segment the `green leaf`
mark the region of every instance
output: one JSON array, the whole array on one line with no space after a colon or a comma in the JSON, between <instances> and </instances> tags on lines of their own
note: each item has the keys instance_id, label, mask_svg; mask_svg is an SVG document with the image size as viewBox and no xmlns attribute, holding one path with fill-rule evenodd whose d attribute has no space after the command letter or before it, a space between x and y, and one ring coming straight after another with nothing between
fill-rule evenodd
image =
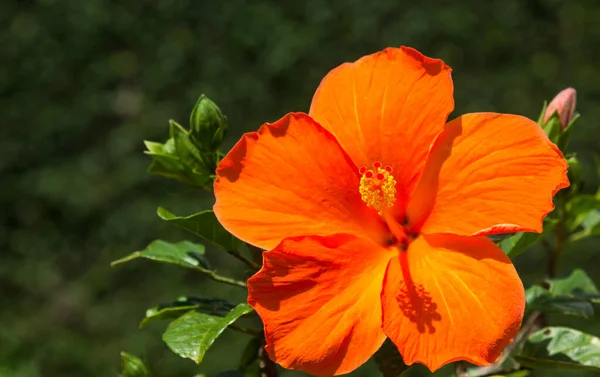
<instances>
[{"instance_id":1,"label":"green leaf","mask_svg":"<svg viewBox=\"0 0 600 377\"><path fill-rule=\"evenodd\" d=\"M148 141L144 141L147 151L144 152L152 157L152 162L148 170L149 173L159 175L178 180L203 189L212 190L212 182L217 156L214 152L204 153L200 151L190 138L188 131L172 120L170 122L170 139L164 144Z\"/></svg>"},{"instance_id":2,"label":"green leaf","mask_svg":"<svg viewBox=\"0 0 600 377\"><path fill-rule=\"evenodd\" d=\"M156 306L147 310L146 312L146 316L139 325L140 330L141 329L153 322L170 319L174 319L179 317L190 311L194 310L198 307L195 305L191 305L189 306L167 307Z\"/></svg>"},{"instance_id":3,"label":"green leaf","mask_svg":"<svg viewBox=\"0 0 600 377\"><path fill-rule=\"evenodd\" d=\"M588 317L592 317L594 313L593 307L590 303L600 303L600 292L592 281L583 270L576 269L567 278L547 280L550 289L545 289L541 286L535 285L526 290L527 307L528 311L537 310L548 313L558 313Z\"/></svg>"},{"instance_id":4,"label":"green leaf","mask_svg":"<svg viewBox=\"0 0 600 377\"><path fill-rule=\"evenodd\" d=\"M572 133L573 127L574 129L573 125L580 116L580 114L576 113L573 117L568 125L563 129L558 138L557 145L561 151L564 151L567 147L570 141Z\"/></svg>"},{"instance_id":5,"label":"green leaf","mask_svg":"<svg viewBox=\"0 0 600 377\"><path fill-rule=\"evenodd\" d=\"M153 161L148 169L148 173L165 177L177 180L195 187L201 188L207 190L212 186L212 176L183 168L178 167L179 160L175 158L166 156L153 156Z\"/></svg>"},{"instance_id":6,"label":"green leaf","mask_svg":"<svg viewBox=\"0 0 600 377\"><path fill-rule=\"evenodd\" d=\"M544 225L543 232L541 233L520 232L515 234L514 235L503 240L499 243L499 247L504 251L507 256L514 258L527 250L541 239L546 234L552 231L557 224L557 220L547 217L544 220Z\"/></svg>"},{"instance_id":7,"label":"green leaf","mask_svg":"<svg viewBox=\"0 0 600 377\"><path fill-rule=\"evenodd\" d=\"M514 233L507 233L488 235L487 237L495 243L500 243L500 242L505 240L516 235L518 233L512 232Z\"/></svg>"},{"instance_id":8,"label":"green leaf","mask_svg":"<svg viewBox=\"0 0 600 377\"><path fill-rule=\"evenodd\" d=\"M560 122L560 118L556 110L551 117L547 121L542 128L552 142L557 143L561 132L560 128L561 126Z\"/></svg>"},{"instance_id":9,"label":"green leaf","mask_svg":"<svg viewBox=\"0 0 600 377\"><path fill-rule=\"evenodd\" d=\"M159 154L151 154L153 160L148 170L149 173L158 175L162 175L167 177L176 179L187 180L185 173L186 167L176 156L165 155Z\"/></svg>"},{"instance_id":10,"label":"green leaf","mask_svg":"<svg viewBox=\"0 0 600 377\"><path fill-rule=\"evenodd\" d=\"M507 377L525 377L530 375L532 373L528 370L520 370L502 376Z\"/></svg>"},{"instance_id":11,"label":"green leaf","mask_svg":"<svg viewBox=\"0 0 600 377\"><path fill-rule=\"evenodd\" d=\"M395 377L401 375L412 367L405 364L402 357L397 348L388 338L375 354L374 357L375 362L384 377Z\"/></svg>"},{"instance_id":12,"label":"green leaf","mask_svg":"<svg viewBox=\"0 0 600 377\"><path fill-rule=\"evenodd\" d=\"M573 234L569 239L569 241L574 242L582 239L588 237L593 236L600 235L600 210L593 210L586 215L581 222L582 230L578 232Z\"/></svg>"},{"instance_id":13,"label":"green leaf","mask_svg":"<svg viewBox=\"0 0 600 377\"><path fill-rule=\"evenodd\" d=\"M575 269L568 277L561 279L554 279L549 281L550 287L550 292L555 295L572 296L588 300L594 303L600 303L600 292L594 283L584 271L580 269Z\"/></svg>"},{"instance_id":14,"label":"green leaf","mask_svg":"<svg viewBox=\"0 0 600 377\"><path fill-rule=\"evenodd\" d=\"M202 360L205 353L223 331L240 317L251 312L252 308L247 304L239 304L224 317L219 317L191 311L172 322L163 335L163 339L170 349L181 357L193 359L198 365Z\"/></svg>"},{"instance_id":15,"label":"green leaf","mask_svg":"<svg viewBox=\"0 0 600 377\"><path fill-rule=\"evenodd\" d=\"M521 254L541 239L542 235L543 234L524 232L518 232L514 236L507 238L500 242L499 246L505 253L505 254L511 258L513 258Z\"/></svg>"},{"instance_id":16,"label":"green leaf","mask_svg":"<svg viewBox=\"0 0 600 377\"><path fill-rule=\"evenodd\" d=\"M260 377L260 367L259 363L260 361L259 356L260 350L263 345L262 339L256 338L252 338L248 343L245 348L240 361L239 370L242 371L245 377Z\"/></svg>"},{"instance_id":17,"label":"green leaf","mask_svg":"<svg viewBox=\"0 0 600 377\"><path fill-rule=\"evenodd\" d=\"M531 311L538 310L545 313L560 313L570 315L580 316L588 318L593 316L594 313L592 305L588 302L577 297L565 296L557 296L538 285L534 285L526 290L527 311Z\"/></svg>"},{"instance_id":18,"label":"green leaf","mask_svg":"<svg viewBox=\"0 0 600 377\"><path fill-rule=\"evenodd\" d=\"M122 372L120 377L150 377L151 375L149 371L142 361L138 358L132 355L125 352L121 352L122 366Z\"/></svg>"},{"instance_id":19,"label":"green leaf","mask_svg":"<svg viewBox=\"0 0 600 377\"><path fill-rule=\"evenodd\" d=\"M168 222L170 222L184 229L189 231L203 239L208 241L229 251L236 250L242 246L243 242L237 239L226 230L222 226L217 219L212 210L208 210L185 217L180 217L175 215L162 207L159 207L157 212L159 217Z\"/></svg>"},{"instance_id":20,"label":"green leaf","mask_svg":"<svg viewBox=\"0 0 600 377\"><path fill-rule=\"evenodd\" d=\"M577 195L567 202L566 206L566 210L570 217L568 228L571 232L581 226L591 212L600 210L600 198L587 194L583 194L581 195Z\"/></svg>"},{"instance_id":21,"label":"green leaf","mask_svg":"<svg viewBox=\"0 0 600 377\"><path fill-rule=\"evenodd\" d=\"M537 123L542 127L543 127L543 119L545 115L548 103L547 101L544 101L542 109L540 115L539 115Z\"/></svg>"},{"instance_id":22,"label":"green leaf","mask_svg":"<svg viewBox=\"0 0 600 377\"><path fill-rule=\"evenodd\" d=\"M191 140L187 131L183 127L172 120L170 120L170 133L171 137L174 141L176 154L185 165L192 167L192 170L196 170L204 173L208 173L208 170L202 154L196 146Z\"/></svg>"},{"instance_id":23,"label":"green leaf","mask_svg":"<svg viewBox=\"0 0 600 377\"><path fill-rule=\"evenodd\" d=\"M600 372L600 339L591 335L572 329L564 327L548 327L534 333L529 337L520 354L514 357L521 365L533 369L582 369Z\"/></svg>"},{"instance_id":24,"label":"green leaf","mask_svg":"<svg viewBox=\"0 0 600 377\"><path fill-rule=\"evenodd\" d=\"M171 303L158 305L147 310L146 312L146 316L139 325L140 329L153 322L164 320L177 318L192 310L198 311L204 313L213 315L224 316L235 307L234 305L222 299L198 297L186 297L184 296Z\"/></svg>"},{"instance_id":25,"label":"green leaf","mask_svg":"<svg viewBox=\"0 0 600 377\"><path fill-rule=\"evenodd\" d=\"M160 240L155 240L147 246L147 248L141 251L137 251L125 257L110 263L113 266L139 258L144 258L160 262L179 265L183 267L204 270L206 271L210 269L208 262L204 256L204 246L200 244L196 244L188 241L183 241L176 243L171 243Z\"/></svg>"},{"instance_id":26,"label":"green leaf","mask_svg":"<svg viewBox=\"0 0 600 377\"><path fill-rule=\"evenodd\" d=\"M146 146L147 150L146 154L155 154L168 155L168 153L164 151L164 149L163 144L156 142L148 141L144 141L144 145Z\"/></svg>"}]
</instances>

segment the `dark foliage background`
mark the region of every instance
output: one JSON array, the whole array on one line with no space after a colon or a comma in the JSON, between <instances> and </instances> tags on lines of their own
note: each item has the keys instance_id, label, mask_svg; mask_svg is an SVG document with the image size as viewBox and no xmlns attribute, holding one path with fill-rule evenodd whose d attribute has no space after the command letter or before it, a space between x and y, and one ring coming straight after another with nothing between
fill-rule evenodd
<instances>
[{"instance_id":1,"label":"dark foliage background","mask_svg":"<svg viewBox=\"0 0 600 377\"><path fill-rule=\"evenodd\" d=\"M159 204L183 215L212 206L212 198L170 181L145 174L150 159L143 155L142 139L165 141L169 117L184 124L197 97L204 92L229 116L231 129L225 145L229 148L241 134L291 111L307 111L314 90L328 69L389 46L409 45L432 57L442 57L454 70L457 114L473 111L513 112L537 119L542 103L567 85L578 89L578 109L582 114L570 148L580 154L585 165L586 190L593 192L597 186L591 155L600 150L599 126L600 114L600 3L594 0L480 0L402 2L395 0L364 1L186 0L3 0L0 7L0 377L80 376L93 377L117 376L121 349L144 357L158 376L189 376L235 368L246 337L228 333L219 340L200 367L173 355L160 340L161 324L140 331L136 328L147 307L176 298L179 294L204 294L244 301L244 292L208 282L204 277L177 268L138 261L111 270L108 263L159 238L175 241L191 237L161 222L154 212ZM583 266L600 284L598 239L588 239L573 246L564 257L560 272L566 274L573 265ZM536 248L515 261L527 285L541 278L544 272L544 253ZM222 273L245 273L236 261L209 249L212 259ZM600 322L588 319L584 330L600 336ZM368 363L357 375L376 375L373 366ZM570 323L571 319L556 317L554 323Z\"/></svg>"}]
</instances>

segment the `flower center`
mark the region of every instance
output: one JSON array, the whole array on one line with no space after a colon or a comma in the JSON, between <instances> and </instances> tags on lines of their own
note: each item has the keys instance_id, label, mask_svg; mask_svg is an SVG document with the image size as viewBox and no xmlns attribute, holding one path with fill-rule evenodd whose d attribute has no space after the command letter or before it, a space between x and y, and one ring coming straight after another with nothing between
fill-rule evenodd
<instances>
[{"instance_id":1,"label":"flower center","mask_svg":"<svg viewBox=\"0 0 600 377\"><path fill-rule=\"evenodd\" d=\"M370 207L374 208L381 215L386 208L391 208L396 200L396 182L392 174L392 168L388 165L384 166L379 162L375 162L372 169L367 170L367 167L360 167L359 172L362 176L360 180L359 190L362 200Z\"/></svg>"}]
</instances>

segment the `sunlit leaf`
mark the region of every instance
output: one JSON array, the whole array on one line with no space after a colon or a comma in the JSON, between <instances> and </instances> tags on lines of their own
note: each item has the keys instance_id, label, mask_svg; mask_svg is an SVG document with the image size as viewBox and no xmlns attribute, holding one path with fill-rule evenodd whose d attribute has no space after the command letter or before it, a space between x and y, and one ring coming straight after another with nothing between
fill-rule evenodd
<instances>
[{"instance_id":1,"label":"sunlit leaf","mask_svg":"<svg viewBox=\"0 0 600 377\"><path fill-rule=\"evenodd\" d=\"M542 235L537 233L519 232L513 236L503 240L499 245L502 250L510 257L513 258L521 254L541 239Z\"/></svg>"},{"instance_id":2,"label":"sunlit leaf","mask_svg":"<svg viewBox=\"0 0 600 377\"><path fill-rule=\"evenodd\" d=\"M515 232L511 233L507 233L488 235L487 237L491 240L496 243L498 243L511 237L515 236L518 233L513 233Z\"/></svg>"},{"instance_id":3,"label":"sunlit leaf","mask_svg":"<svg viewBox=\"0 0 600 377\"><path fill-rule=\"evenodd\" d=\"M170 120L170 133L171 137L174 141L175 149L175 153L180 160L186 165L199 172L208 172L207 167L202 154L190 138L188 132L183 127L172 120Z\"/></svg>"},{"instance_id":4,"label":"sunlit leaf","mask_svg":"<svg viewBox=\"0 0 600 377\"><path fill-rule=\"evenodd\" d=\"M544 221L544 228L542 233L519 232L503 240L499 243L499 247L504 251L507 256L513 258L521 254L538 242L543 236L553 230L557 223L555 219L546 218Z\"/></svg>"},{"instance_id":5,"label":"sunlit leaf","mask_svg":"<svg viewBox=\"0 0 600 377\"><path fill-rule=\"evenodd\" d=\"M600 198L592 195L582 194L583 195L578 195L571 199L566 205L566 209L571 219L570 219L568 228L572 231L576 230L580 226L581 226L591 212L600 210Z\"/></svg>"},{"instance_id":6,"label":"sunlit leaf","mask_svg":"<svg viewBox=\"0 0 600 377\"><path fill-rule=\"evenodd\" d=\"M593 210L586 215L581 222L582 230L572 235L569 240L573 242L580 240L587 237L593 236L600 235L600 210Z\"/></svg>"},{"instance_id":7,"label":"sunlit leaf","mask_svg":"<svg viewBox=\"0 0 600 377\"><path fill-rule=\"evenodd\" d=\"M384 377L395 377L401 375L412 367L405 364L401 355L396 347L388 338L374 355L374 360L383 376Z\"/></svg>"},{"instance_id":8,"label":"sunlit leaf","mask_svg":"<svg viewBox=\"0 0 600 377\"><path fill-rule=\"evenodd\" d=\"M550 285L550 291L555 295L569 295L588 300L595 303L600 303L600 292L594 283L584 271L580 269L575 269L568 277L561 279L553 279L549 281Z\"/></svg>"},{"instance_id":9,"label":"sunlit leaf","mask_svg":"<svg viewBox=\"0 0 600 377\"><path fill-rule=\"evenodd\" d=\"M187 306L165 307L156 306L147 310L146 313L146 317L140 322L139 328L143 328L149 324L153 322L170 319L174 319L179 317L192 310L196 309L198 307L195 305L191 305Z\"/></svg>"},{"instance_id":10,"label":"sunlit leaf","mask_svg":"<svg viewBox=\"0 0 600 377\"><path fill-rule=\"evenodd\" d=\"M558 313L588 317L594 316L594 310L591 303L600 303L600 293L594 283L583 270L576 269L567 278L548 280L549 289L535 285L526 290L527 308L530 311L537 310L548 313Z\"/></svg>"},{"instance_id":11,"label":"sunlit leaf","mask_svg":"<svg viewBox=\"0 0 600 377\"><path fill-rule=\"evenodd\" d=\"M191 268L207 270L210 269L208 262L204 256L204 246L200 244L196 244L188 241L183 241L176 243L172 243L160 240L156 240L151 243L143 250L135 252L125 257L111 263L112 266L130 261L139 258L144 258L160 262L176 264L187 268Z\"/></svg>"},{"instance_id":12,"label":"sunlit leaf","mask_svg":"<svg viewBox=\"0 0 600 377\"><path fill-rule=\"evenodd\" d=\"M235 307L234 305L224 300L215 298L195 297L181 297L174 302L167 304L162 304L151 308L146 311L146 316L140 324L140 328L142 328L153 322L170 319L171 320L179 317L192 310L212 315L224 316Z\"/></svg>"},{"instance_id":13,"label":"sunlit leaf","mask_svg":"<svg viewBox=\"0 0 600 377\"><path fill-rule=\"evenodd\" d=\"M554 219L547 217L544 220L544 230L540 233L519 232L503 240L498 244L504 253L511 258L513 258L523 253L532 246L536 244L545 235L552 231L558 222Z\"/></svg>"},{"instance_id":14,"label":"sunlit leaf","mask_svg":"<svg viewBox=\"0 0 600 377\"><path fill-rule=\"evenodd\" d=\"M211 189L213 176L214 166L217 156L212 152L208 154L200 152L191 140L186 130L171 119L170 124L170 139L164 144L148 141L144 141L147 151L144 152L152 157L152 162L148 170L149 173L159 175L178 180L203 189Z\"/></svg>"},{"instance_id":15,"label":"sunlit leaf","mask_svg":"<svg viewBox=\"0 0 600 377\"><path fill-rule=\"evenodd\" d=\"M252 311L252 309L249 305L244 303L237 306L233 309L224 317L220 317L192 311L171 322L163 336L164 341L172 351L182 357L191 359L199 364L202 360L205 353L223 331L240 317Z\"/></svg>"},{"instance_id":16,"label":"sunlit leaf","mask_svg":"<svg viewBox=\"0 0 600 377\"><path fill-rule=\"evenodd\" d=\"M557 220L547 217L543 221L543 232L541 233L520 232L515 234L514 235L503 240L499 243L499 247L504 251L507 256L513 258L521 254L538 242L542 237L552 231L557 224Z\"/></svg>"},{"instance_id":17,"label":"sunlit leaf","mask_svg":"<svg viewBox=\"0 0 600 377\"><path fill-rule=\"evenodd\" d=\"M180 217L161 207L159 207L157 212L159 217L168 222L170 222L210 242L227 250L236 250L242 246L243 242L236 238L223 228L215 216L213 210L208 210L185 217Z\"/></svg>"},{"instance_id":18,"label":"sunlit leaf","mask_svg":"<svg viewBox=\"0 0 600 377\"><path fill-rule=\"evenodd\" d=\"M146 146L147 150L147 154L168 154L168 153L164 151L164 145L161 143L149 141L144 141L144 145Z\"/></svg>"},{"instance_id":19,"label":"sunlit leaf","mask_svg":"<svg viewBox=\"0 0 600 377\"><path fill-rule=\"evenodd\" d=\"M524 366L533 369L582 369L600 372L600 339L591 335L583 333L577 330L564 327L548 327L532 334L524 346L520 354L514 357L518 362Z\"/></svg>"},{"instance_id":20,"label":"sunlit leaf","mask_svg":"<svg viewBox=\"0 0 600 377\"><path fill-rule=\"evenodd\" d=\"M122 366L122 372L119 377L150 377L151 375L149 371L142 361L142 360L132 355L125 352L121 352Z\"/></svg>"}]
</instances>

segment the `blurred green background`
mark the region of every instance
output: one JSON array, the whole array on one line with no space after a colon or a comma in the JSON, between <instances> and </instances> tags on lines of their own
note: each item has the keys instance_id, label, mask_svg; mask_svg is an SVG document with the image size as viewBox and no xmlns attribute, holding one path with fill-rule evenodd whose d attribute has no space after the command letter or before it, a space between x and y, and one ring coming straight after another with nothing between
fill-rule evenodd
<instances>
[{"instance_id":1,"label":"blurred green background","mask_svg":"<svg viewBox=\"0 0 600 377\"><path fill-rule=\"evenodd\" d=\"M246 337L226 332L199 367L172 354L159 338L164 326L156 324L139 331L137 327L148 306L173 300L181 294L201 294L243 301L245 291L216 284L183 269L138 260L111 270L109 262L144 246L155 238L176 241L192 237L164 223L155 215L158 204L184 216L211 206L213 198L171 181L145 173L151 159L143 154L142 140L164 141L168 136L167 120L172 118L184 125L198 96L204 92L220 106L231 122L225 147L230 148L242 132L251 130L290 111L307 111L313 93L322 77L333 67L389 46L409 45L432 57L440 57L453 68L457 114L473 111L496 111L520 114L537 119L542 103L569 85L578 89L578 111L582 113L570 149L579 153L585 166L586 191L594 192L598 184L592 162L593 153L600 151L600 68L600 3L595 0L481 0L403 2L395 0L366 1L182 0L3 0L0 4L0 288L0 377L78 376L101 377L118 375L121 350L143 357L159 377L210 375L236 367ZM588 239L570 247L559 272L566 274L574 265L583 266L600 283L598 239ZM543 277L545 254L536 248L515 260L526 285ZM209 248L210 257L221 273L241 276L247 272L236 261ZM586 320L584 330L600 336L600 321ZM355 375L378 375L369 363ZM573 323L572 319L556 317L553 323Z\"/></svg>"}]
</instances>

